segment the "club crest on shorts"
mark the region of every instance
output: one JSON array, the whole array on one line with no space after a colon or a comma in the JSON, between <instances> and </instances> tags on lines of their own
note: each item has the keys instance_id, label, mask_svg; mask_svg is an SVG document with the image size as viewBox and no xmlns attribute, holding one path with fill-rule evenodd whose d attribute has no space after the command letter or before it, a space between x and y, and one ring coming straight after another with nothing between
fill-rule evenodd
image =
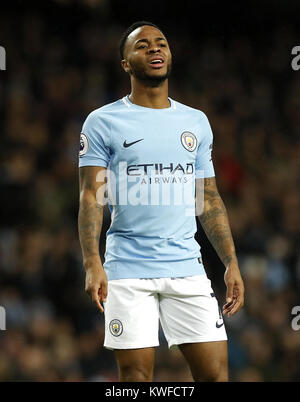
<instances>
[{"instance_id":1,"label":"club crest on shorts","mask_svg":"<svg viewBox=\"0 0 300 402\"><path fill-rule=\"evenodd\" d=\"M196 137L193 133L186 131L181 134L181 142L184 148L191 152L192 152L196 149L197 145L197 139Z\"/></svg>"},{"instance_id":2,"label":"club crest on shorts","mask_svg":"<svg viewBox=\"0 0 300 402\"><path fill-rule=\"evenodd\" d=\"M80 144L79 155L80 157L86 154L88 150L89 146L89 144L87 136L85 134L81 133L80 136Z\"/></svg>"},{"instance_id":3,"label":"club crest on shorts","mask_svg":"<svg viewBox=\"0 0 300 402\"><path fill-rule=\"evenodd\" d=\"M123 330L123 326L120 320L116 319L114 319L109 323L109 327L110 331L113 336L120 336L122 334Z\"/></svg>"}]
</instances>

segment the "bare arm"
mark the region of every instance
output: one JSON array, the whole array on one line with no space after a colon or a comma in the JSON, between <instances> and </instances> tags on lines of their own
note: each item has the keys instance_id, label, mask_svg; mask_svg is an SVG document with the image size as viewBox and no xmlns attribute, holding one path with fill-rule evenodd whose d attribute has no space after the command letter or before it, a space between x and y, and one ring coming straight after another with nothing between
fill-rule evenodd
<instances>
[{"instance_id":1,"label":"bare arm","mask_svg":"<svg viewBox=\"0 0 300 402\"><path fill-rule=\"evenodd\" d=\"M105 175L106 169L101 167L88 166L79 168L80 190L80 200L78 220L79 237L82 251L84 266L86 270L86 280L85 289L102 313L103 308L100 302L106 301L107 293L107 277L102 265L99 253L99 240L102 227L105 184Z\"/></svg>"},{"instance_id":2,"label":"bare arm","mask_svg":"<svg viewBox=\"0 0 300 402\"><path fill-rule=\"evenodd\" d=\"M209 240L215 249L219 257L223 263L226 269L224 278L227 288L226 303L223 309L223 314L230 316L237 312L243 306L244 300L244 285L240 273L233 240L225 207L217 189L215 178L196 179L196 209L200 210L199 204L201 201L200 189L202 188L204 192L204 199L203 210L201 214L198 218Z\"/></svg>"}]
</instances>

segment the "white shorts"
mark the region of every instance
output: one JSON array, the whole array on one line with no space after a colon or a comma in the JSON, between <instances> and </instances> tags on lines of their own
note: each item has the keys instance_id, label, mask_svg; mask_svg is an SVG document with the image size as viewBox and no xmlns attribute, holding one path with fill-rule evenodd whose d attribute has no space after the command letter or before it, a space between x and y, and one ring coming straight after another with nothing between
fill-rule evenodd
<instances>
[{"instance_id":1,"label":"white shorts","mask_svg":"<svg viewBox=\"0 0 300 402\"><path fill-rule=\"evenodd\" d=\"M209 279L204 274L182 278L134 279L109 280L108 285L108 295L107 300L104 304L105 314L105 337L104 346L109 349L132 349L159 346L159 319L169 347L186 343L206 342L227 340L226 331L220 310Z\"/></svg>"}]
</instances>

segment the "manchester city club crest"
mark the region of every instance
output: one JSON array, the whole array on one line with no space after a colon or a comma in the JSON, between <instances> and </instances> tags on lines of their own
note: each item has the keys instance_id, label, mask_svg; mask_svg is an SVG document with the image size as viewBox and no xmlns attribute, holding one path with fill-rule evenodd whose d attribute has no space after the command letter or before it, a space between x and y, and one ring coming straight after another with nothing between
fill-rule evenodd
<instances>
[{"instance_id":1,"label":"manchester city club crest","mask_svg":"<svg viewBox=\"0 0 300 402\"><path fill-rule=\"evenodd\" d=\"M196 149L197 145L197 139L195 135L193 133L186 131L181 134L181 142L184 148L191 152L192 152Z\"/></svg>"},{"instance_id":2,"label":"manchester city club crest","mask_svg":"<svg viewBox=\"0 0 300 402\"><path fill-rule=\"evenodd\" d=\"M113 319L109 324L109 328L112 335L117 337L121 335L123 331L123 326L120 320L116 319Z\"/></svg>"},{"instance_id":3,"label":"manchester city club crest","mask_svg":"<svg viewBox=\"0 0 300 402\"><path fill-rule=\"evenodd\" d=\"M88 139L86 135L82 133L80 135L80 146L79 155L80 157L86 154L88 150L89 146Z\"/></svg>"}]
</instances>

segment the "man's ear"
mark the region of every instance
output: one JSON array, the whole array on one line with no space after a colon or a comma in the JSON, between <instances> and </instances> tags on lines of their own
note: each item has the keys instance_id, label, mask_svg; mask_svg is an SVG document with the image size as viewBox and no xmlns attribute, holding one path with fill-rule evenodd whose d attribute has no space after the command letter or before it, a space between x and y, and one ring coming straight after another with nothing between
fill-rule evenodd
<instances>
[{"instance_id":1,"label":"man's ear","mask_svg":"<svg viewBox=\"0 0 300 402\"><path fill-rule=\"evenodd\" d=\"M129 74L131 74L131 69L127 60L125 59L124 58L121 62L121 64L123 68L125 71L126 72Z\"/></svg>"}]
</instances>

